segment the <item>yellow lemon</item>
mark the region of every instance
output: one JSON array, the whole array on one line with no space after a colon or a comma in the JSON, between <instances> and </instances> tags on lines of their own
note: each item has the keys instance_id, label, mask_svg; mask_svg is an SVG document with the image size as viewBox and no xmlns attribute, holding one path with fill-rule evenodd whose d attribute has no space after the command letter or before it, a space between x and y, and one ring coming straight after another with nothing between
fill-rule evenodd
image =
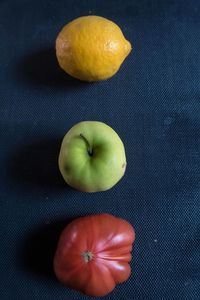
<instances>
[{"instance_id":1,"label":"yellow lemon","mask_svg":"<svg viewBox=\"0 0 200 300\"><path fill-rule=\"evenodd\" d=\"M113 22L105 18L97 16L83 16L72 21L65 26L58 35L56 42L56 54L60 67L66 72L72 76L81 80L88 81L96 81L108 79L114 75L119 69L122 63L131 50L131 46L130 42L126 40L120 28Z\"/></svg>"}]
</instances>

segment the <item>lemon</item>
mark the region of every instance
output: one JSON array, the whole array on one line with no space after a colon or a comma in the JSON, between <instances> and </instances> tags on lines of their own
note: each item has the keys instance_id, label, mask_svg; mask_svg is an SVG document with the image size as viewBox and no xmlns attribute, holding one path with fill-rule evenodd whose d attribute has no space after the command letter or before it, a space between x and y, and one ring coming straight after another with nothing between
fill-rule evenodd
<instances>
[{"instance_id":1,"label":"lemon","mask_svg":"<svg viewBox=\"0 0 200 300\"><path fill-rule=\"evenodd\" d=\"M85 81L96 81L108 79L114 75L119 69L122 63L131 50L131 46L130 42L126 40L121 30L117 24L105 18L98 16L88 16L80 17L72 21L65 26L58 35L56 41L56 54L60 67L68 74L78 79Z\"/></svg>"}]
</instances>

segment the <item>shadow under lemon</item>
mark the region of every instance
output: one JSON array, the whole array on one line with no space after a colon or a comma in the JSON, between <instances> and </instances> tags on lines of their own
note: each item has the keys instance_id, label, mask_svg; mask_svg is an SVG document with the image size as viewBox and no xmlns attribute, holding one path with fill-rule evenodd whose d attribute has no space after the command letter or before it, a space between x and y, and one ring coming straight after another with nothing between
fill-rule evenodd
<instances>
[{"instance_id":1,"label":"shadow under lemon","mask_svg":"<svg viewBox=\"0 0 200 300\"><path fill-rule=\"evenodd\" d=\"M27 83L30 85L38 87L51 87L57 90L63 89L70 90L70 89L74 90L78 89L82 87L87 87L88 83L79 80L72 77L63 71L60 67L57 60L56 55L56 50L52 47L46 47L48 48L39 49L34 52L27 54L23 57L18 65L17 70L17 79L21 78L20 79L23 83Z\"/></svg>"}]
</instances>

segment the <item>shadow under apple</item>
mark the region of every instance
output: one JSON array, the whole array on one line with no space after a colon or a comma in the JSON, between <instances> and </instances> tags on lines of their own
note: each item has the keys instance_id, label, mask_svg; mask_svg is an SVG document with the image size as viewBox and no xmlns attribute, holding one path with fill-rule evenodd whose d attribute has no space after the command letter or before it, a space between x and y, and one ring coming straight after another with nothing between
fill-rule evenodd
<instances>
[{"instance_id":1,"label":"shadow under apple","mask_svg":"<svg viewBox=\"0 0 200 300\"><path fill-rule=\"evenodd\" d=\"M37 189L43 189L47 188L52 190L63 189L71 189L64 181L60 173L58 165L58 159L60 148L62 138L56 138L54 139L43 139L21 146L11 159L9 159L9 166L12 176L17 183L22 185L23 189L26 188L30 189L30 187Z\"/></svg>"}]
</instances>

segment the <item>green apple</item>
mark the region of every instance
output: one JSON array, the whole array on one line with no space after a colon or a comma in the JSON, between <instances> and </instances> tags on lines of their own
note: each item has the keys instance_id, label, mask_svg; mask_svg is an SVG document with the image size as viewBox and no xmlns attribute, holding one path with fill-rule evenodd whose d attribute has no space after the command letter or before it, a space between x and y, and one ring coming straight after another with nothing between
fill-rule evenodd
<instances>
[{"instance_id":1,"label":"green apple","mask_svg":"<svg viewBox=\"0 0 200 300\"><path fill-rule=\"evenodd\" d=\"M59 168L62 175L67 184L78 190L86 192L94 192L107 190L114 186L122 177L124 175L126 167L126 159L124 146L118 134L110 127L102 122L94 121L82 121L71 128L64 137L61 147L59 157Z\"/></svg>"}]
</instances>

